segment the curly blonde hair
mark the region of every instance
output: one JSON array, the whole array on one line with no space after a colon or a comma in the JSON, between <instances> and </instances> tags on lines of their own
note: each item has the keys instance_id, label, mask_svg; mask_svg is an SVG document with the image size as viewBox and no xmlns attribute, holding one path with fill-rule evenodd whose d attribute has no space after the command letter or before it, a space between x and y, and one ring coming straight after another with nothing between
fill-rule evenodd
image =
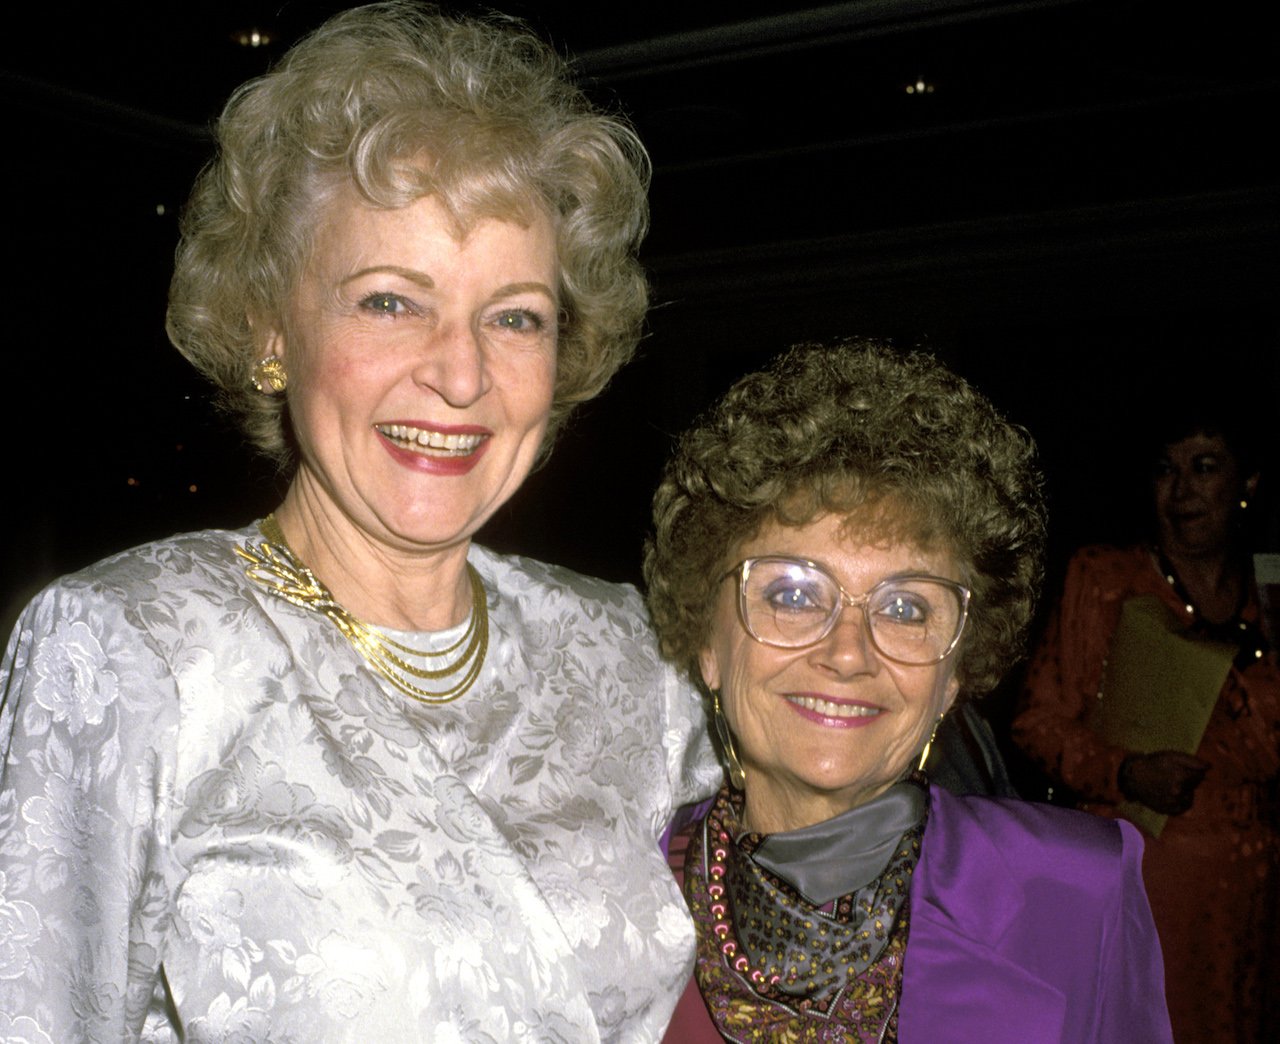
<instances>
[{"instance_id":1,"label":"curly blonde hair","mask_svg":"<svg viewBox=\"0 0 1280 1044\"><path fill-rule=\"evenodd\" d=\"M253 365L264 353L264 330L282 328L285 306L307 263L313 235L328 203L349 185L374 207L398 208L430 194L439 200L461 231L486 216L527 222L539 209L551 216L556 231L562 308L556 387L545 448L574 405L595 396L634 351L647 303L647 286L635 255L647 228L648 157L627 124L596 109L569 79L565 61L514 19L450 17L426 6L396 0L342 12L295 46L272 72L237 89L216 124L218 154L199 176L186 209L170 293L167 328L174 345L220 389L222 401L257 447L284 467L293 464L282 399L255 393L250 382Z\"/></svg>"},{"instance_id":2,"label":"curly blonde hair","mask_svg":"<svg viewBox=\"0 0 1280 1044\"><path fill-rule=\"evenodd\" d=\"M963 689L973 695L993 688L1021 650L1043 572L1045 510L1034 444L1026 433L1003 419L989 401L927 354L900 354L876 342L849 341L830 346L800 345L783 354L766 369L742 378L678 443L653 501L653 534L646 547L644 568L650 607L664 653L700 681L696 656L707 643L718 583L742 545L768 523L799 527L828 514L843 515L858 527L955 555L974 597L956 672Z\"/></svg>"}]
</instances>

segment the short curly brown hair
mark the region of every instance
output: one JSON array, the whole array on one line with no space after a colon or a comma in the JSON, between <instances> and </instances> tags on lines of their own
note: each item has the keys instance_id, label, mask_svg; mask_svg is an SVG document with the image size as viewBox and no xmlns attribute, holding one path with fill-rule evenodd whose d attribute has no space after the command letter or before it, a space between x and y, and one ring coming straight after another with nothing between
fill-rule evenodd
<instances>
[{"instance_id":1,"label":"short curly brown hair","mask_svg":"<svg viewBox=\"0 0 1280 1044\"><path fill-rule=\"evenodd\" d=\"M218 154L197 180L184 215L166 325L172 342L220 390L222 403L238 420L253 444L284 467L293 464L281 397L258 394L249 383L253 366L265 353L264 331L281 328L285 307L308 261L313 235L329 201L350 185L372 206L395 208L435 195L462 230L484 216L526 221L540 209L551 217L557 241L562 309L555 392L545 448L574 405L596 395L635 349L647 303L647 285L635 254L647 229L649 161L641 143L623 121L599 111L569 79L567 63L521 24L505 17L450 17L424 5L395 0L342 12L295 46L272 72L241 87L230 99L217 125Z\"/></svg>"},{"instance_id":2,"label":"short curly brown hair","mask_svg":"<svg viewBox=\"0 0 1280 1044\"><path fill-rule=\"evenodd\" d=\"M650 607L664 653L700 681L696 656L707 643L717 583L741 546L769 522L798 527L827 514L853 515L891 536L955 555L974 597L956 674L964 691L973 695L993 688L1021 651L1043 573L1045 518L1042 481L1030 435L1004 420L989 401L926 353L901 354L875 341L846 341L832 346L800 345L781 355L765 370L745 376L680 439L653 501L654 533L646 548L644 568Z\"/></svg>"}]
</instances>

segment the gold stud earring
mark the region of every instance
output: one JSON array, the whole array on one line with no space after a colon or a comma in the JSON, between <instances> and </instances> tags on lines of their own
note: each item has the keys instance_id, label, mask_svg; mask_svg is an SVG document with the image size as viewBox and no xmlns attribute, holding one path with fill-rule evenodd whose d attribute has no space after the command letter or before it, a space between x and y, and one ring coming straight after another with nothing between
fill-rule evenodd
<instances>
[{"instance_id":1,"label":"gold stud earring","mask_svg":"<svg viewBox=\"0 0 1280 1044\"><path fill-rule=\"evenodd\" d=\"M721 706L719 691L715 689L712 693L713 703L713 722L727 766L729 782L736 790L745 790L745 772L736 752L731 732Z\"/></svg>"},{"instance_id":2,"label":"gold stud earring","mask_svg":"<svg viewBox=\"0 0 1280 1044\"><path fill-rule=\"evenodd\" d=\"M268 395L275 395L287 390L288 378L283 362L278 356L270 355L255 363L250 378L253 387L260 393Z\"/></svg>"}]
</instances>

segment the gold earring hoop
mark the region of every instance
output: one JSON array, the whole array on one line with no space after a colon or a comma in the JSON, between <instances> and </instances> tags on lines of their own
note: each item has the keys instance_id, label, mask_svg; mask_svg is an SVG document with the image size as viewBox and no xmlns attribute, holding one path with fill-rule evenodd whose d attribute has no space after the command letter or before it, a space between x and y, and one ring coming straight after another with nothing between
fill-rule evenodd
<instances>
[{"instance_id":1,"label":"gold earring hoop","mask_svg":"<svg viewBox=\"0 0 1280 1044\"><path fill-rule=\"evenodd\" d=\"M946 714L943 714L938 716L933 726L930 736L923 749L919 759L917 767L919 771L924 771L931 752L932 745L936 739L938 729Z\"/></svg>"},{"instance_id":2,"label":"gold earring hoop","mask_svg":"<svg viewBox=\"0 0 1280 1044\"><path fill-rule=\"evenodd\" d=\"M256 362L251 372L250 381L257 392L268 395L275 395L285 391L288 384L288 377L283 362L278 356L270 355Z\"/></svg>"},{"instance_id":3,"label":"gold earring hoop","mask_svg":"<svg viewBox=\"0 0 1280 1044\"><path fill-rule=\"evenodd\" d=\"M719 690L712 690L713 706L713 723L727 766L729 782L736 789L740 791L745 789L745 772L737 754L729 727L721 706Z\"/></svg>"}]
</instances>

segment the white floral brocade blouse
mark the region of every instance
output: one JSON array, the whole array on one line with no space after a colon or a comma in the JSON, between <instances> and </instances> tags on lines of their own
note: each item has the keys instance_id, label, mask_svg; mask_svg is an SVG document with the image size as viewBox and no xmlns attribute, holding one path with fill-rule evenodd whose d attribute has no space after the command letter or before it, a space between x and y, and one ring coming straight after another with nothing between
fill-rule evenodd
<instances>
[{"instance_id":1,"label":"white floral brocade blouse","mask_svg":"<svg viewBox=\"0 0 1280 1044\"><path fill-rule=\"evenodd\" d=\"M656 841L675 807L711 793L719 778L695 693L659 660L637 592L548 565L471 548L489 600L490 643L482 674L470 691L448 705L420 705L380 679L326 618L288 603L248 580L235 548L261 536L255 528L187 534L127 552L52 584L27 607L9 644L0 678L0 1040L49 1044L89 1041L383 1042L658 1041L693 964L693 929ZM461 629L432 637L445 647Z\"/></svg>"}]
</instances>

